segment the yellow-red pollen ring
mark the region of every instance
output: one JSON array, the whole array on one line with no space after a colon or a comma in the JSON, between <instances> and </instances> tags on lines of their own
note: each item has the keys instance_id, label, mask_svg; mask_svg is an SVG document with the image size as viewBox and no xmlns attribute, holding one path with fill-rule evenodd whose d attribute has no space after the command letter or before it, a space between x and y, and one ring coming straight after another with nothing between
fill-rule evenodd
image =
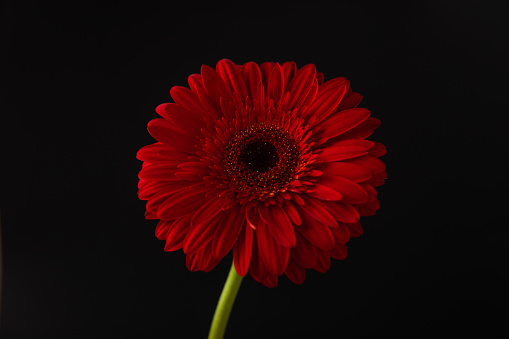
<instances>
[{"instance_id":1,"label":"yellow-red pollen ring","mask_svg":"<svg viewBox=\"0 0 509 339\"><path fill-rule=\"evenodd\" d=\"M225 149L222 164L230 182L230 187L241 193L247 193L260 200L272 197L279 192L284 192L288 184L293 178L295 172L299 164L301 153L298 145L293 137L286 131L280 127L275 125L260 123L256 123L245 129L237 132L232 136ZM279 159L273 167L264 172L253 171L246 166L241 159L243 152L247 146L256 141L269 142L276 148Z\"/></svg>"}]
</instances>

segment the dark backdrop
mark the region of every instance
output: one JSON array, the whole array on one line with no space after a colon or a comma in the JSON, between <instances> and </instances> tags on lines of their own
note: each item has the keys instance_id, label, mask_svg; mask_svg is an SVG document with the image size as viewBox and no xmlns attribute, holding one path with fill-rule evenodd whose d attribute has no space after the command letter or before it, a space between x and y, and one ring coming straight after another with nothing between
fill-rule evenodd
<instances>
[{"instance_id":1,"label":"dark backdrop","mask_svg":"<svg viewBox=\"0 0 509 339\"><path fill-rule=\"evenodd\" d=\"M334 261L328 274L309 271L304 285L295 285L283 276L275 289L266 288L249 277L245 278L232 313L227 338L369 338L384 335L411 338L472 334L485 337L508 336L507 207L507 166L501 165L507 154L507 116L508 4L502 1L409 1L393 5L383 1L372 3L360 1L262 2L190 1L176 7L172 0L164 3L116 1L11 1L2 1L1 20L3 65L2 114L2 163L1 216L3 255L1 338L108 338L121 337L154 338L205 338L232 257L228 257L209 273L187 271L183 252L164 253L164 243L154 238L155 221L144 220L144 203L137 198L137 174L142 164L134 157L139 148L153 141L145 127L156 115L154 107L170 100L169 91L173 85L187 85L187 75L199 72L201 64L215 65L220 58L230 58L234 63L295 60L299 68L313 62L327 79L346 75L353 89L365 96L362 104L383 122L372 138L387 145L388 181L378 190L382 206L376 216L363 218L364 235L348 242L349 254L345 261Z\"/></svg>"}]
</instances>

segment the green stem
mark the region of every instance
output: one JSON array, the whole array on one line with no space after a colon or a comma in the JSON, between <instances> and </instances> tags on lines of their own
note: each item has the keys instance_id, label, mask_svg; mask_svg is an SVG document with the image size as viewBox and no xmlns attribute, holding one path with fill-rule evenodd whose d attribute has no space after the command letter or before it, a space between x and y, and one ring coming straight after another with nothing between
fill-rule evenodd
<instances>
[{"instance_id":1,"label":"green stem","mask_svg":"<svg viewBox=\"0 0 509 339\"><path fill-rule=\"evenodd\" d=\"M233 262L230 271L217 305L210 329L208 339L222 339L224 335L231 310L242 281L242 276L238 275Z\"/></svg>"}]
</instances>

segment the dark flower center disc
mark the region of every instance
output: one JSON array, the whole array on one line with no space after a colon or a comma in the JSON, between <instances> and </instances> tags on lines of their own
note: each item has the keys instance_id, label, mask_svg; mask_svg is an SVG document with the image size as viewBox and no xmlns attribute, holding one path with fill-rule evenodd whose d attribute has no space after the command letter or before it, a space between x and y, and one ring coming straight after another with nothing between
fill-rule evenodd
<instances>
[{"instance_id":1,"label":"dark flower center disc","mask_svg":"<svg viewBox=\"0 0 509 339\"><path fill-rule=\"evenodd\" d=\"M225 175L225 184L236 187L237 191L251 196L258 199L263 199L274 196L277 192L285 190L300 162L300 151L296 141L290 134L281 127L269 124L256 123L243 130L237 131L231 138L225 148L222 161Z\"/></svg>"},{"instance_id":2,"label":"dark flower center disc","mask_svg":"<svg viewBox=\"0 0 509 339\"><path fill-rule=\"evenodd\" d=\"M240 160L252 171L258 172L262 173L267 171L276 165L279 159L276 147L272 143L260 140L257 140L247 145L241 155Z\"/></svg>"}]
</instances>

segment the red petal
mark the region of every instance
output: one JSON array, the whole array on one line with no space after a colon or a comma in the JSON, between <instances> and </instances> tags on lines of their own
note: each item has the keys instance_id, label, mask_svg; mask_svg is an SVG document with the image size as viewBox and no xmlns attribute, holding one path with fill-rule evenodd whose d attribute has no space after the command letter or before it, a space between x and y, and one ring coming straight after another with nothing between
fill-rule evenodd
<instances>
[{"instance_id":1,"label":"red petal","mask_svg":"<svg viewBox=\"0 0 509 339\"><path fill-rule=\"evenodd\" d=\"M164 249L166 251L174 251L183 248L183 242L187 233L189 229L190 223L190 217L182 217L184 218L177 219L171 229L167 236L166 243Z\"/></svg>"},{"instance_id":2,"label":"red petal","mask_svg":"<svg viewBox=\"0 0 509 339\"><path fill-rule=\"evenodd\" d=\"M344 244L348 242L350 238L350 232L348 228L345 223L340 223L338 228L331 229L331 233L332 232L335 239L336 246L338 244Z\"/></svg>"},{"instance_id":3,"label":"red petal","mask_svg":"<svg viewBox=\"0 0 509 339\"><path fill-rule=\"evenodd\" d=\"M159 118L151 120L148 124L148 130L152 137L157 140L169 146L182 152L194 153L194 145L197 138L182 134L182 131L178 131L170 122L164 119Z\"/></svg>"},{"instance_id":4,"label":"red petal","mask_svg":"<svg viewBox=\"0 0 509 339\"><path fill-rule=\"evenodd\" d=\"M136 156L138 160L145 161L153 162L166 161L175 160L168 157L160 151L164 151L172 153L172 149L163 144L158 142L156 143L144 146L137 152Z\"/></svg>"},{"instance_id":5,"label":"red petal","mask_svg":"<svg viewBox=\"0 0 509 339\"><path fill-rule=\"evenodd\" d=\"M361 182L367 180L372 177L372 173L370 169L363 166L356 164L348 162L330 162L332 163L327 163L320 166L320 169L327 175L341 176L349 179L355 182Z\"/></svg>"},{"instance_id":6,"label":"red petal","mask_svg":"<svg viewBox=\"0 0 509 339\"><path fill-rule=\"evenodd\" d=\"M324 185L338 192L342 195L341 202L348 203L353 203L358 204L367 202L369 199L368 193L358 184L351 180L344 177L338 176L328 175L324 175L319 178L319 182Z\"/></svg>"},{"instance_id":7,"label":"red petal","mask_svg":"<svg viewBox=\"0 0 509 339\"><path fill-rule=\"evenodd\" d=\"M214 218L206 222L198 224L193 225L191 220L191 226L184 240L184 245L183 247L184 253L189 254L195 253L208 243L212 241L214 233L218 224L218 222L221 218L221 216L217 216Z\"/></svg>"},{"instance_id":8,"label":"red petal","mask_svg":"<svg viewBox=\"0 0 509 339\"><path fill-rule=\"evenodd\" d=\"M305 268L311 268L315 266L317 262L317 256L315 247L303 236L298 232L296 232L296 237L297 239L295 247L291 249L290 254L292 259L296 261L299 265Z\"/></svg>"},{"instance_id":9,"label":"red petal","mask_svg":"<svg viewBox=\"0 0 509 339\"><path fill-rule=\"evenodd\" d=\"M260 65L260 69L262 77L262 82L265 89L267 89L271 73L275 65L275 63L273 62L264 62Z\"/></svg>"},{"instance_id":10,"label":"red petal","mask_svg":"<svg viewBox=\"0 0 509 339\"><path fill-rule=\"evenodd\" d=\"M308 89L313 83L315 79L316 69L315 64L308 64L299 70L288 86L288 90L290 94L290 98L289 107L290 109L294 108L297 101Z\"/></svg>"},{"instance_id":11,"label":"red petal","mask_svg":"<svg viewBox=\"0 0 509 339\"><path fill-rule=\"evenodd\" d=\"M248 207L246 210L246 221L249 226L254 229L257 227L259 218L260 218L258 212L257 208L253 207Z\"/></svg>"},{"instance_id":12,"label":"red petal","mask_svg":"<svg viewBox=\"0 0 509 339\"><path fill-rule=\"evenodd\" d=\"M314 184L311 189L307 190L306 192L307 194L322 200L338 200L342 199L342 194L327 186L326 186L319 184Z\"/></svg>"},{"instance_id":13,"label":"red petal","mask_svg":"<svg viewBox=\"0 0 509 339\"><path fill-rule=\"evenodd\" d=\"M292 223L283 209L278 205L270 205L269 208L270 217L269 228L272 235L277 242L282 245L286 247L294 247L296 243L296 240Z\"/></svg>"},{"instance_id":14,"label":"red petal","mask_svg":"<svg viewBox=\"0 0 509 339\"><path fill-rule=\"evenodd\" d=\"M384 170L384 172L374 174L372 178L365 182L375 187L377 187L383 185L387 176L387 174Z\"/></svg>"},{"instance_id":15,"label":"red petal","mask_svg":"<svg viewBox=\"0 0 509 339\"><path fill-rule=\"evenodd\" d=\"M257 240L256 234L254 234L253 241L253 245L251 257L251 262L249 266L249 271L251 275L255 280L259 282L263 282L269 274L269 272L266 266L261 259L259 254L260 250Z\"/></svg>"},{"instance_id":16,"label":"red petal","mask_svg":"<svg viewBox=\"0 0 509 339\"><path fill-rule=\"evenodd\" d=\"M265 204L261 203L259 204L258 205L257 210L259 214L260 219L264 222L268 224L270 223L271 218L269 214L268 208Z\"/></svg>"},{"instance_id":17,"label":"red petal","mask_svg":"<svg viewBox=\"0 0 509 339\"><path fill-rule=\"evenodd\" d=\"M374 142L369 140L359 139L347 139L345 140L335 140L328 143L327 142L327 147L350 147L361 148L367 151L369 149L374 146Z\"/></svg>"},{"instance_id":18,"label":"red petal","mask_svg":"<svg viewBox=\"0 0 509 339\"><path fill-rule=\"evenodd\" d=\"M201 224L206 223L217 215L222 211L221 207L225 204L225 199L213 197L202 205L194 214L191 220L191 225L193 226Z\"/></svg>"},{"instance_id":19,"label":"red petal","mask_svg":"<svg viewBox=\"0 0 509 339\"><path fill-rule=\"evenodd\" d=\"M358 237L363 234L363 229L361 224L360 222L356 222L354 223L347 223L346 225L349 229L351 238L352 237Z\"/></svg>"},{"instance_id":20,"label":"red petal","mask_svg":"<svg viewBox=\"0 0 509 339\"><path fill-rule=\"evenodd\" d=\"M170 94L173 99L175 103L182 107L188 111L193 113L197 118L202 119L205 117L209 116L209 114L203 106L200 101L199 96L188 88L181 86L175 86L170 89Z\"/></svg>"},{"instance_id":21,"label":"red petal","mask_svg":"<svg viewBox=\"0 0 509 339\"><path fill-rule=\"evenodd\" d=\"M305 203L301 196L299 195L301 194L297 194L296 193L292 194L292 199L299 205L304 205Z\"/></svg>"},{"instance_id":22,"label":"red petal","mask_svg":"<svg viewBox=\"0 0 509 339\"><path fill-rule=\"evenodd\" d=\"M355 208L359 215L364 216L369 216L374 215L377 210L379 209L380 205L380 204L377 198L372 201L370 201L364 204L356 205L355 204Z\"/></svg>"},{"instance_id":23,"label":"red petal","mask_svg":"<svg viewBox=\"0 0 509 339\"><path fill-rule=\"evenodd\" d=\"M273 69L272 69L268 84L267 93L267 98L272 98L275 105L279 102L283 95L284 91L284 74L280 65L276 63Z\"/></svg>"},{"instance_id":24,"label":"red petal","mask_svg":"<svg viewBox=\"0 0 509 339\"><path fill-rule=\"evenodd\" d=\"M359 219L359 215L357 211L352 205L334 201L328 202L330 201L321 201L327 208L329 212L333 215L335 219L341 222L348 223L356 223Z\"/></svg>"},{"instance_id":25,"label":"red petal","mask_svg":"<svg viewBox=\"0 0 509 339\"><path fill-rule=\"evenodd\" d=\"M306 270L302 267L298 265L295 261L290 258L285 274L291 281L297 284L301 284L304 282L306 274Z\"/></svg>"},{"instance_id":26,"label":"red petal","mask_svg":"<svg viewBox=\"0 0 509 339\"><path fill-rule=\"evenodd\" d=\"M349 82L344 78L335 78L325 83L319 87L317 95L314 101L305 112L307 112L306 117L310 114L317 116L314 125L318 124L327 118L334 112L349 87Z\"/></svg>"},{"instance_id":27,"label":"red petal","mask_svg":"<svg viewBox=\"0 0 509 339\"><path fill-rule=\"evenodd\" d=\"M339 136L338 139L344 140L349 139L364 139L370 136L373 132L381 123L379 119L372 117L368 117L364 122L355 127Z\"/></svg>"},{"instance_id":28,"label":"red petal","mask_svg":"<svg viewBox=\"0 0 509 339\"><path fill-rule=\"evenodd\" d=\"M233 254L234 264L237 272L240 276L244 276L247 274L250 264L252 254L253 244L253 229L249 226L245 225L242 229L238 239L233 248Z\"/></svg>"},{"instance_id":29,"label":"red petal","mask_svg":"<svg viewBox=\"0 0 509 339\"><path fill-rule=\"evenodd\" d=\"M384 162L377 158L375 158L371 156L365 155L367 156L364 156L349 160L348 162L362 166L368 169L374 174L380 173L384 171L385 171L386 167L384 163Z\"/></svg>"},{"instance_id":30,"label":"red petal","mask_svg":"<svg viewBox=\"0 0 509 339\"><path fill-rule=\"evenodd\" d=\"M339 111L347 109L354 108L360 103L362 99L362 95L349 89L345 95L343 99L338 106L337 110Z\"/></svg>"},{"instance_id":31,"label":"red petal","mask_svg":"<svg viewBox=\"0 0 509 339\"><path fill-rule=\"evenodd\" d=\"M219 260L210 255L211 249L211 244L209 244L196 253L186 255L186 263L189 270L194 272L200 270L207 272L214 268L218 264Z\"/></svg>"},{"instance_id":32,"label":"red petal","mask_svg":"<svg viewBox=\"0 0 509 339\"><path fill-rule=\"evenodd\" d=\"M155 230L155 234L158 240L166 240L169 232L171 228L175 222L174 220L169 221L167 220L160 220L157 225Z\"/></svg>"},{"instance_id":33,"label":"red petal","mask_svg":"<svg viewBox=\"0 0 509 339\"><path fill-rule=\"evenodd\" d=\"M235 92L239 94L242 100L244 100L248 94L247 92L246 85L238 67L230 60L226 59L222 59L217 63L216 67L216 71L221 77L224 81L232 93Z\"/></svg>"},{"instance_id":34,"label":"red petal","mask_svg":"<svg viewBox=\"0 0 509 339\"><path fill-rule=\"evenodd\" d=\"M198 260L202 258L196 253L194 253L192 254L186 255L186 265L189 271L194 272L198 271L199 269L199 265Z\"/></svg>"},{"instance_id":35,"label":"red petal","mask_svg":"<svg viewBox=\"0 0 509 339\"><path fill-rule=\"evenodd\" d=\"M330 268L331 261L330 258L330 252L328 251L317 249L317 258L318 256L317 264L313 268L319 272L324 273Z\"/></svg>"},{"instance_id":36,"label":"red petal","mask_svg":"<svg viewBox=\"0 0 509 339\"><path fill-rule=\"evenodd\" d=\"M330 252L330 256L336 259L341 260L345 259L346 258L348 253L347 246L344 244L340 243L336 243L336 245Z\"/></svg>"},{"instance_id":37,"label":"red petal","mask_svg":"<svg viewBox=\"0 0 509 339\"><path fill-rule=\"evenodd\" d=\"M270 274L270 273L266 275L265 279L262 280L258 282L260 282L264 285L269 288L275 288L277 285L278 280L278 276L273 274Z\"/></svg>"},{"instance_id":38,"label":"red petal","mask_svg":"<svg viewBox=\"0 0 509 339\"><path fill-rule=\"evenodd\" d=\"M322 223L305 213L301 214L302 224L301 226L295 229L301 234L311 243L317 247L325 250L329 250L333 248L335 243L334 238L329 227Z\"/></svg>"},{"instance_id":39,"label":"red petal","mask_svg":"<svg viewBox=\"0 0 509 339\"><path fill-rule=\"evenodd\" d=\"M241 73L246 84L248 94L252 99L256 98L257 91L258 85L262 80L261 72L257 64L253 62L248 62L242 66Z\"/></svg>"},{"instance_id":40,"label":"red petal","mask_svg":"<svg viewBox=\"0 0 509 339\"><path fill-rule=\"evenodd\" d=\"M210 199L203 194L211 189L203 186L197 186L170 197L166 201L162 202L157 211L157 214L160 219L174 219L196 211L206 202Z\"/></svg>"},{"instance_id":41,"label":"red petal","mask_svg":"<svg viewBox=\"0 0 509 339\"><path fill-rule=\"evenodd\" d=\"M225 212L214 234L213 245L213 253L216 258L221 259L230 251L237 240L242 230L245 226L245 216L240 211L240 207L235 207L230 210Z\"/></svg>"},{"instance_id":42,"label":"red petal","mask_svg":"<svg viewBox=\"0 0 509 339\"><path fill-rule=\"evenodd\" d=\"M157 211L161 204L170 198L178 194L183 191L190 189L188 183L184 182L177 182L174 184L172 184L151 196L146 205L147 210L153 211ZM176 218L161 218L170 220Z\"/></svg>"},{"instance_id":43,"label":"red petal","mask_svg":"<svg viewBox=\"0 0 509 339\"><path fill-rule=\"evenodd\" d=\"M314 199L309 197L305 197L306 205L302 206L298 206L300 212L309 214L311 216L315 219L321 222L330 227L338 227L338 224L334 217L330 214L326 208L320 200Z\"/></svg>"},{"instance_id":44,"label":"red petal","mask_svg":"<svg viewBox=\"0 0 509 339\"><path fill-rule=\"evenodd\" d=\"M212 251L212 243L209 243L203 248L198 252L201 259L199 269L204 272L208 272L211 270L219 263L220 259L215 258L214 256L210 255Z\"/></svg>"},{"instance_id":45,"label":"red petal","mask_svg":"<svg viewBox=\"0 0 509 339\"><path fill-rule=\"evenodd\" d=\"M362 108L351 108L353 109L344 110L332 116L328 119L324 120L323 125L327 127L321 132L320 136L324 138L332 138L342 134L360 124L368 118L370 114L369 110Z\"/></svg>"},{"instance_id":46,"label":"red petal","mask_svg":"<svg viewBox=\"0 0 509 339\"><path fill-rule=\"evenodd\" d=\"M216 107L215 102L208 96L202 81L202 76L198 74L194 74L188 77L188 82L193 92L197 94L201 104L204 107L210 118L215 120L221 117L220 111L220 107Z\"/></svg>"},{"instance_id":47,"label":"red petal","mask_svg":"<svg viewBox=\"0 0 509 339\"><path fill-rule=\"evenodd\" d=\"M298 225L297 226L301 224L301 220L300 216L292 202L288 202L284 205L284 209L286 213L294 225Z\"/></svg>"},{"instance_id":48,"label":"red petal","mask_svg":"<svg viewBox=\"0 0 509 339\"><path fill-rule=\"evenodd\" d=\"M177 166L181 163L177 162L159 162L157 163L152 163L148 164L141 169L138 175L139 178L143 180L150 180L167 181L169 182L182 180L176 177L175 177L174 173L178 170Z\"/></svg>"},{"instance_id":49,"label":"red petal","mask_svg":"<svg viewBox=\"0 0 509 339\"><path fill-rule=\"evenodd\" d=\"M374 157L380 157L386 154L387 153L386 148L383 144L379 143L380 142L372 141L374 142L374 146L368 150L368 154Z\"/></svg>"},{"instance_id":50,"label":"red petal","mask_svg":"<svg viewBox=\"0 0 509 339\"><path fill-rule=\"evenodd\" d=\"M318 161L328 162L344 160L353 158L361 156L367 154L367 152L364 148L357 146L339 146L337 147L327 147L322 150L317 159Z\"/></svg>"},{"instance_id":51,"label":"red petal","mask_svg":"<svg viewBox=\"0 0 509 339\"><path fill-rule=\"evenodd\" d=\"M207 65L202 65L201 69L201 73L204 87L207 93L214 104L217 110L221 111L220 104L220 97L228 103L234 100L232 96L226 85L219 75L216 73L214 69Z\"/></svg>"},{"instance_id":52,"label":"red petal","mask_svg":"<svg viewBox=\"0 0 509 339\"><path fill-rule=\"evenodd\" d=\"M270 226L262 221L260 221L257 226L256 236L257 234L257 243L259 251L258 253L261 259L265 264L270 273L277 275L281 275L284 271L288 262L290 249L279 244L272 236L269 229Z\"/></svg>"},{"instance_id":53,"label":"red petal","mask_svg":"<svg viewBox=\"0 0 509 339\"><path fill-rule=\"evenodd\" d=\"M284 75L284 90L286 91L290 82L291 82L296 73L297 69L296 64L295 62L285 62L281 64L281 65Z\"/></svg>"},{"instance_id":54,"label":"red petal","mask_svg":"<svg viewBox=\"0 0 509 339\"><path fill-rule=\"evenodd\" d=\"M324 74L322 72L318 71L317 70L315 78L320 86L323 84L324 80Z\"/></svg>"},{"instance_id":55,"label":"red petal","mask_svg":"<svg viewBox=\"0 0 509 339\"><path fill-rule=\"evenodd\" d=\"M178 171L180 172L175 172L175 176L180 180L185 181L199 182L203 181L204 174L199 172L189 171Z\"/></svg>"},{"instance_id":56,"label":"red petal","mask_svg":"<svg viewBox=\"0 0 509 339\"><path fill-rule=\"evenodd\" d=\"M318 92L319 86L318 81L315 80L304 92L301 96L296 102L292 108L300 108L308 105L314 101Z\"/></svg>"},{"instance_id":57,"label":"red petal","mask_svg":"<svg viewBox=\"0 0 509 339\"><path fill-rule=\"evenodd\" d=\"M162 116L174 123L174 129L181 131L185 134L197 134L200 130L204 124L204 116L195 112L191 112L180 106L176 104L172 103L165 103L157 106L156 111Z\"/></svg>"}]
</instances>

